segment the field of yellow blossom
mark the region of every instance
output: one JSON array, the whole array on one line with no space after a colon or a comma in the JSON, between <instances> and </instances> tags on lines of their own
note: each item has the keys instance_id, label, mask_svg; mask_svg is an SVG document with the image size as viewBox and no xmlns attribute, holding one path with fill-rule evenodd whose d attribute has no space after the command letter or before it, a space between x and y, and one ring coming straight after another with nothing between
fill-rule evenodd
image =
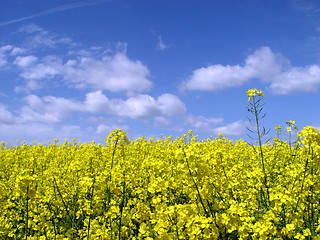
<instances>
[{"instance_id":1,"label":"field of yellow blossom","mask_svg":"<svg viewBox=\"0 0 320 240\"><path fill-rule=\"evenodd\" d=\"M70 142L32 145L10 146L0 145L0 239L144 239L148 240L155 239L320 239L320 135L317 129L308 126L297 134L295 143L281 140L279 136L281 129L277 127L278 136L271 142L261 143L262 132L257 133L259 144L251 145L242 140L232 141L220 135L216 138L200 140L190 132L176 139L170 137L159 140L141 138L130 142L124 132L118 129L108 135L105 145L97 144L78 143L74 140ZM261 92L248 92L249 102L256 104L255 97L263 97ZM291 132L295 122L289 121L287 131Z\"/></svg>"}]
</instances>

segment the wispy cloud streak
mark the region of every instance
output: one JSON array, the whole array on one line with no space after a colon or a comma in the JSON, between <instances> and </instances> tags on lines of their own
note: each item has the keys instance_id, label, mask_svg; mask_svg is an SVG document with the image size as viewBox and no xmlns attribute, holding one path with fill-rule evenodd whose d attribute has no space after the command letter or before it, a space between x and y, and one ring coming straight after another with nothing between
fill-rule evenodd
<instances>
[{"instance_id":1,"label":"wispy cloud streak","mask_svg":"<svg viewBox=\"0 0 320 240\"><path fill-rule=\"evenodd\" d=\"M64 11L77 8L102 4L111 1L109 0L95 0L97 1L87 2L89 1L84 1L68 4L63 5L46 10L38 13L20 18L15 19L8 21L2 22L1 21L0 26L3 26L15 23L20 22L38 17L46 15Z\"/></svg>"}]
</instances>

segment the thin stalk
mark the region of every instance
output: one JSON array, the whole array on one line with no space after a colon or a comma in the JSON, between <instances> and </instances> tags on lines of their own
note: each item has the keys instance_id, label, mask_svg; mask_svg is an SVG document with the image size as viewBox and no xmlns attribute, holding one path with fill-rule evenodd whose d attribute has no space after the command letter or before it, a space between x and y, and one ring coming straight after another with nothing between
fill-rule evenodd
<instances>
[{"instance_id":1,"label":"thin stalk","mask_svg":"<svg viewBox=\"0 0 320 240\"><path fill-rule=\"evenodd\" d=\"M120 216L119 225L118 232L119 230L119 235L118 239L120 240L121 239L121 235L122 219L123 211L125 203L125 196L126 198L125 194L126 188L125 174L125 172L123 175L124 179L123 186L123 195L121 199L120 208Z\"/></svg>"},{"instance_id":2,"label":"thin stalk","mask_svg":"<svg viewBox=\"0 0 320 240\"><path fill-rule=\"evenodd\" d=\"M110 239L112 240L113 239L112 236L112 228L113 230L112 225L112 221L110 216L109 220L110 224Z\"/></svg>"},{"instance_id":3,"label":"thin stalk","mask_svg":"<svg viewBox=\"0 0 320 240\"><path fill-rule=\"evenodd\" d=\"M67 214L69 217L70 219L69 212L69 211L65 202L58 186L55 178L53 176L54 184L56 185L58 193L62 201L62 202Z\"/></svg>"},{"instance_id":4,"label":"thin stalk","mask_svg":"<svg viewBox=\"0 0 320 240\"><path fill-rule=\"evenodd\" d=\"M54 239L56 240L56 235L57 235L55 223L54 218L52 218L52 221L54 229ZM52 208L50 204L51 203L47 203L47 205L51 214L52 213L53 213L55 217L56 214Z\"/></svg>"},{"instance_id":5,"label":"thin stalk","mask_svg":"<svg viewBox=\"0 0 320 240\"><path fill-rule=\"evenodd\" d=\"M114 162L114 158L117 146L119 141L119 137L117 137L113 150L111 159L110 170L109 178L106 179L106 184L107 186L105 194L104 204L104 211L107 211L107 209L110 203L111 199L111 193L109 185L108 187L108 182L111 182L112 178L112 170ZM112 228L111 229L111 240L112 238ZM107 219L104 220L107 221ZM109 226L112 227L111 225Z\"/></svg>"},{"instance_id":6,"label":"thin stalk","mask_svg":"<svg viewBox=\"0 0 320 240\"><path fill-rule=\"evenodd\" d=\"M95 178L94 178L91 189L90 202L90 209L92 212L93 208L93 198L94 188ZM87 240L91 239L90 238L90 227L91 223L92 213L89 214L89 219L87 233Z\"/></svg>"},{"instance_id":7,"label":"thin stalk","mask_svg":"<svg viewBox=\"0 0 320 240\"><path fill-rule=\"evenodd\" d=\"M309 160L308 157L306 161L305 168L303 178L303 179L300 191L299 197L295 208L295 212L297 211L298 205L301 198L302 190L303 192L304 185L306 174L308 164Z\"/></svg>"},{"instance_id":8,"label":"thin stalk","mask_svg":"<svg viewBox=\"0 0 320 240\"><path fill-rule=\"evenodd\" d=\"M29 186L27 186L26 197L26 218L25 223L26 221L25 226L25 239L27 240L28 236L28 210L29 212L28 205L28 201L29 199L28 194Z\"/></svg>"},{"instance_id":9,"label":"thin stalk","mask_svg":"<svg viewBox=\"0 0 320 240\"><path fill-rule=\"evenodd\" d=\"M195 181L189 165L189 163L187 159L187 157L184 151L185 158L185 162L186 161L189 173L194 184L196 188L199 199L202 206L204 210L207 217L211 216L210 215L207 211L202 199L202 198L197 185Z\"/></svg>"},{"instance_id":10,"label":"thin stalk","mask_svg":"<svg viewBox=\"0 0 320 240\"><path fill-rule=\"evenodd\" d=\"M119 139L119 137L117 137L113 151L112 156L111 162L110 173L110 179L109 179L111 182L111 171L113 167L114 159L115 154L117 145L118 145Z\"/></svg>"},{"instance_id":11,"label":"thin stalk","mask_svg":"<svg viewBox=\"0 0 320 240\"><path fill-rule=\"evenodd\" d=\"M45 228L44 230L44 235L46 240L48 240L47 234Z\"/></svg>"},{"instance_id":12,"label":"thin stalk","mask_svg":"<svg viewBox=\"0 0 320 240\"><path fill-rule=\"evenodd\" d=\"M172 226L176 225L175 233L176 232L177 239L179 239L179 235L178 228L177 224L175 224L170 215L169 213L168 216L168 217L172 225Z\"/></svg>"},{"instance_id":13,"label":"thin stalk","mask_svg":"<svg viewBox=\"0 0 320 240\"><path fill-rule=\"evenodd\" d=\"M72 227L76 229L76 223L75 225L76 217L77 208L78 194L78 189L76 189L76 195L74 197L74 208L73 213L74 211L72 222Z\"/></svg>"},{"instance_id":14,"label":"thin stalk","mask_svg":"<svg viewBox=\"0 0 320 240\"><path fill-rule=\"evenodd\" d=\"M224 165L223 167L222 165L222 169L225 177L228 183L230 183L230 181L225 171ZM232 198L232 199L236 201L236 200L233 194L232 187L229 188L229 193Z\"/></svg>"},{"instance_id":15,"label":"thin stalk","mask_svg":"<svg viewBox=\"0 0 320 240\"><path fill-rule=\"evenodd\" d=\"M257 133L258 137L259 147L261 158L262 167L264 175L264 184L266 188L267 194L267 199L268 201L266 205L267 206L270 201L269 196L269 188L267 182L267 175L265 169L264 158L262 146L261 136L260 129L260 125L258 116L258 112L256 102L254 98L253 102L254 112L256 125Z\"/></svg>"}]
</instances>

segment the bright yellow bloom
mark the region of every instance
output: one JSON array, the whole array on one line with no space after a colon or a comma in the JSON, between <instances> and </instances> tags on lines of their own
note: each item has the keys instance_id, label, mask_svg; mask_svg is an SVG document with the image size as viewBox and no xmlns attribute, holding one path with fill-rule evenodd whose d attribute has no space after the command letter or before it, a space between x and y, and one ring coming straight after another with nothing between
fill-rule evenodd
<instances>
[{"instance_id":1,"label":"bright yellow bloom","mask_svg":"<svg viewBox=\"0 0 320 240\"><path fill-rule=\"evenodd\" d=\"M248 97L248 101L252 100L254 96L259 95L257 96L263 97L264 95L261 90L257 90L256 88L252 89L249 89L246 93Z\"/></svg>"}]
</instances>

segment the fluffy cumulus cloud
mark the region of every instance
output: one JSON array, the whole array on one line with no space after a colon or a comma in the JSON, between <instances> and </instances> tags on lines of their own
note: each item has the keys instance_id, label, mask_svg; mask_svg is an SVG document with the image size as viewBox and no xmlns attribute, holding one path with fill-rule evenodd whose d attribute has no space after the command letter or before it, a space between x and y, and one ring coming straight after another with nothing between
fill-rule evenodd
<instances>
[{"instance_id":1,"label":"fluffy cumulus cloud","mask_svg":"<svg viewBox=\"0 0 320 240\"><path fill-rule=\"evenodd\" d=\"M157 102L158 102L158 106L162 114L168 116L181 116L185 114L186 112L186 108L183 102L176 96L172 94L164 94L160 96L159 95Z\"/></svg>"},{"instance_id":2,"label":"fluffy cumulus cloud","mask_svg":"<svg viewBox=\"0 0 320 240\"><path fill-rule=\"evenodd\" d=\"M47 96L41 98L33 94L24 97L25 105L18 110L18 116L14 117L5 107L4 105L0 105L0 123L11 123L15 122L22 123L33 122L54 123L58 123L64 120L74 112L97 114L105 114L117 117L133 119L139 119L151 117L162 117L160 116L175 117L184 116L186 110L185 106L177 96L170 94L164 94L155 99L147 94L137 94L126 99L109 98L100 91L87 93L84 101L78 101L61 97Z\"/></svg>"},{"instance_id":3,"label":"fluffy cumulus cloud","mask_svg":"<svg viewBox=\"0 0 320 240\"><path fill-rule=\"evenodd\" d=\"M320 66L316 65L312 65L304 68L298 67L293 68L276 76L270 85L270 89L277 94L288 94L292 92L301 92L299 91L308 92L317 92L320 87Z\"/></svg>"},{"instance_id":4,"label":"fluffy cumulus cloud","mask_svg":"<svg viewBox=\"0 0 320 240\"><path fill-rule=\"evenodd\" d=\"M39 80L42 79L49 79L63 73L63 68L62 61L59 57L55 56L47 56L42 59L41 62L37 62L37 57L33 56L27 56L23 57L19 56L20 57L17 57L14 63L22 70L20 76L25 79Z\"/></svg>"},{"instance_id":5,"label":"fluffy cumulus cloud","mask_svg":"<svg viewBox=\"0 0 320 240\"><path fill-rule=\"evenodd\" d=\"M55 77L59 78L71 87L82 88L89 88L103 90L107 90L113 92L127 91L128 92L141 92L149 90L151 88L152 84L148 78L149 72L148 68L139 61L129 59L124 52L118 52L113 55L108 55L98 58L94 56L79 56L75 59L69 59L64 62L61 57L51 55L43 57L40 59L34 55L22 56L17 56L13 63L20 69L20 77L29 80L47 80ZM3 56L2 59L3 64L5 63L5 59Z\"/></svg>"},{"instance_id":6,"label":"fluffy cumulus cloud","mask_svg":"<svg viewBox=\"0 0 320 240\"><path fill-rule=\"evenodd\" d=\"M35 63L38 59L37 57L32 55L27 55L29 56L19 56L15 59L14 64L16 64L18 66L22 68L25 68Z\"/></svg>"},{"instance_id":7,"label":"fluffy cumulus cloud","mask_svg":"<svg viewBox=\"0 0 320 240\"><path fill-rule=\"evenodd\" d=\"M246 69L240 66L232 66L212 65L210 66L201 68L194 70L192 75L190 79L186 82L185 87L190 90L203 90L208 91L206 90L215 91L222 90L227 88L239 86L244 83L251 77L252 73Z\"/></svg>"},{"instance_id":8,"label":"fluffy cumulus cloud","mask_svg":"<svg viewBox=\"0 0 320 240\"><path fill-rule=\"evenodd\" d=\"M144 94L137 94L132 96L125 100L119 99L110 99L106 96L100 91L87 94L84 104L85 109L90 112L111 114L113 115L135 119L161 115L170 116L181 116L185 114L186 108L179 98L174 95L170 94L164 94L160 96L156 99L148 95Z\"/></svg>"},{"instance_id":9,"label":"fluffy cumulus cloud","mask_svg":"<svg viewBox=\"0 0 320 240\"><path fill-rule=\"evenodd\" d=\"M274 94L288 94L296 92L310 92L317 91L320 87L320 66L316 65L301 67L297 67L291 66L289 60L279 54L273 53L269 47L263 47L258 49L252 54L247 57L243 65L228 66L218 65L212 65L194 70L192 74L182 86L182 89L191 90L213 91L217 91L228 88L240 86L252 79L256 78L268 84L269 87Z\"/></svg>"},{"instance_id":10,"label":"fluffy cumulus cloud","mask_svg":"<svg viewBox=\"0 0 320 240\"><path fill-rule=\"evenodd\" d=\"M35 95L29 95L24 98L26 105L21 108L20 112L20 116L18 117L19 121L24 123L27 122L36 122L55 123L59 122L65 119L68 113L75 111L81 111L82 107L81 103L72 100L50 96L48 96L41 98Z\"/></svg>"},{"instance_id":11,"label":"fluffy cumulus cloud","mask_svg":"<svg viewBox=\"0 0 320 240\"><path fill-rule=\"evenodd\" d=\"M150 89L151 85L151 81L147 79L149 72L148 68L139 61L130 60L124 52L119 52L112 56L104 56L100 59L96 59L92 57L81 57L79 61L73 60L68 61L63 67L63 72L62 73L65 79L73 83L79 87L91 87L96 89L112 91L113 92L125 91L134 92L142 92Z\"/></svg>"}]
</instances>

